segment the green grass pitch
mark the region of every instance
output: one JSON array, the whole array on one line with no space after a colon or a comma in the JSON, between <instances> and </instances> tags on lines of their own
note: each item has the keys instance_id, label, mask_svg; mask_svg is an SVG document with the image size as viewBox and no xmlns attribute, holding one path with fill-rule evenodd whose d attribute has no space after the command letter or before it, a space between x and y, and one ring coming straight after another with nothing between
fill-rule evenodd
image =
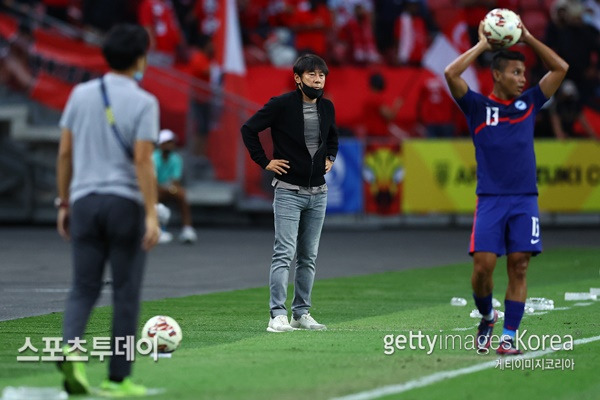
<instances>
[{"instance_id":1,"label":"green grass pitch","mask_svg":"<svg viewBox=\"0 0 600 400\"><path fill-rule=\"evenodd\" d=\"M477 321L468 315L474 307L470 294L471 264L464 264L317 281L314 286L312 315L329 326L326 332L295 331L290 333L273 334L265 331L268 320L268 291L267 287L147 302L143 304L140 325L152 315L165 314L176 319L182 327L184 340L171 359L159 359L157 363L148 357L140 357L135 361L133 377L136 382L166 391L152 399L328 399L411 381L443 371L451 371L497 359L496 354L478 355L472 351L435 348L429 356L425 350L397 350L391 355L384 355L384 335L409 335L410 331L431 335L473 335ZM385 397L403 399L507 399L597 399L600 392L598 369L600 362L600 340L574 346L573 350L545 354L541 359L569 359L575 363L572 370L514 370L490 368ZM600 335L600 301L578 306L564 300L564 291L581 292L600 287L600 250L554 250L532 259L528 276L529 296L554 299L556 308L570 307L540 315L526 315L521 325L529 334L571 336L576 340ZM18 351L29 335L32 344L40 350L44 347L42 337L61 336L62 313L0 322L0 389L9 386L60 386L60 376L52 362L17 362ZM109 335L110 307L96 309L90 322L86 338ZM506 285L505 258L501 258L496 269L494 297L503 300ZM105 376L107 364L94 359L88 365L89 380L96 387ZM452 307L449 300L455 296L465 297L470 301L466 307ZM500 334L502 324L500 319L495 332Z\"/></svg>"}]
</instances>

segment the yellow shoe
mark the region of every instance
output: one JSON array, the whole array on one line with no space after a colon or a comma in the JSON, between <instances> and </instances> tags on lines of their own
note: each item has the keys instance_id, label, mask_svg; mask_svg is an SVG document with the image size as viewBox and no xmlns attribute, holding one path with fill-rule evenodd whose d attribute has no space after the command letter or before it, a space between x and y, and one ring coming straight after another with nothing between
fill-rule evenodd
<instances>
[{"instance_id":1,"label":"yellow shoe","mask_svg":"<svg viewBox=\"0 0 600 400\"><path fill-rule=\"evenodd\" d=\"M63 384L64 388L67 393L76 395L81 394L86 394L90 393L90 386L87 379L85 363L81 361L65 361L57 362L57 367L63 375ZM62 348L65 356L70 355L66 350L70 347L66 346Z\"/></svg>"},{"instance_id":2,"label":"yellow shoe","mask_svg":"<svg viewBox=\"0 0 600 400\"><path fill-rule=\"evenodd\" d=\"M126 378L121 382L116 382L108 380L103 381L101 385L99 390L98 395L105 397L117 398L124 397L137 397L146 396L148 391L146 387L133 383L130 378Z\"/></svg>"}]
</instances>

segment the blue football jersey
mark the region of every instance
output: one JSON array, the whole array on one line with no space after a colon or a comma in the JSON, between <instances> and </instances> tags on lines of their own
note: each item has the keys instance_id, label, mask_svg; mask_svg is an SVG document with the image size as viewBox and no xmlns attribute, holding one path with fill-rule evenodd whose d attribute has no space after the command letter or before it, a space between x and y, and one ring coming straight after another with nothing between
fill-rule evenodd
<instances>
[{"instance_id":1,"label":"blue football jersey","mask_svg":"<svg viewBox=\"0 0 600 400\"><path fill-rule=\"evenodd\" d=\"M504 195L537 194L536 169L536 163L534 149L534 127L536 114L548 99L545 96L538 85L525 91L518 97L512 100L502 100L492 95L486 97L469 89L463 97L456 100L466 117L474 145L477 164L477 195Z\"/></svg>"}]
</instances>

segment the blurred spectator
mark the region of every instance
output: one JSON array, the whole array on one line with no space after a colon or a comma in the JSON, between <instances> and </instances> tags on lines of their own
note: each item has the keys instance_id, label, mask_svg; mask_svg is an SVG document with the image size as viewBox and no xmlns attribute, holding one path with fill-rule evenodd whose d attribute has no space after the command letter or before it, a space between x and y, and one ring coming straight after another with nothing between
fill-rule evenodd
<instances>
[{"instance_id":1,"label":"blurred spectator","mask_svg":"<svg viewBox=\"0 0 600 400\"><path fill-rule=\"evenodd\" d=\"M569 64L569 68L566 79L572 80L577 87L581 101L585 104L591 99L598 85L598 64L600 56L600 46L598 32L592 26L584 24L582 19L583 13L583 7L580 3L567 0L557 0L554 4L552 10L552 19L548 27L545 43L556 51Z\"/></svg>"},{"instance_id":2,"label":"blurred spectator","mask_svg":"<svg viewBox=\"0 0 600 400\"><path fill-rule=\"evenodd\" d=\"M169 3L165 0L143 0L139 6L138 14L139 22L149 33L151 40L151 51L148 57L149 63L154 64L173 65L178 51L182 49L184 43L180 29L174 13Z\"/></svg>"},{"instance_id":3,"label":"blurred spectator","mask_svg":"<svg viewBox=\"0 0 600 400\"><path fill-rule=\"evenodd\" d=\"M289 19L289 25L295 33L295 46L299 53L313 53L323 57L327 56L328 48L328 38L333 26L333 18L331 12L327 6L326 0L300 0L292 14L287 16Z\"/></svg>"},{"instance_id":4,"label":"blurred spectator","mask_svg":"<svg viewBox=\"0 0 600 400\"><path fill-rule=\"evenodd\" d=\"M266 26L266 10L269 4L269 0L237 0L239 18L243 36L249 32L259 32L264 36L265 32L262 32Z\"/></svg>"},{"instance_id":5,"label":"blurred spectator","mask_svg":"<svg viewBox=\"0 0 600 400\"><path fill-rule=\"evenodd\" d=\"M267 44L274 45L278 44L279 40L279 36L269 32L270 28L267 23L267 19L268 9L270 2L269 0L238 0L238 12L242 37L242 41L244 48L244 57L247 65L263 64L268 63L269 57L265 48Z\"/></svg>"},{"instance_id":6,"label":"blurred spectator","mask_svg":"<svg viewBox=\"0 0 600 400\"><path fill-rule=\"evenodd\" d=\"M32 86L35 80L30 67L30 56L33 45L32 29L26 21L20 21L17 32L6 42L0 40L0 83L4 84L15 90L28 92Z\"/></svg>"},{"instance_id":7,"label":"blurred spectator","mask_svg":"<svg viewBox=\"0 0 600 400\"><path fill-rule=\"evenodd\" d=\"M69 8L73 2L72 0L41 0L45 7L46 14L51 17L59 19L66 22L69 20Z\"/></svg>"},{"instance_id":8,"label":"blurred spectator","mask_svg":"<svg viewBox=\"0 0 600 400\"><path fill-rule=\"evenodd\" d=\"M214 46L211 40L206 40L202 47L192 47L190 51L189 68L189 72L192 76L200 81L198 85L192 85L192 91L190 108L192 120L192 131L193 133L192 142L193 156L206 157L206 145L208 134L210 129L212 92L211 91L211 73L214 67Z\"/></svg>"},{"instance_id":9,"label":"blurred spectator","mask_svg":"<svg viewBox=\"0 0 600 400\"><path fill-rule=\"evenodd\" d=\"M165 129L160 131L158 144L160 145L154 152L153 157L158 185L158 200L162 203L176 203L181 213L183 225L182 231L179 236L179 240L184 243L193 243L198 239L195 231L192 226L190 207L187 201L186 192L182 185L183 161L181 156L176 153L175 134L169 130Z\"/></svg>"},{"instance_id":10,"label":"blurred spectator","mask_svg":"<svg viewBox=\"0 0 600 400\"><path fill-rule=\"evenodd\" d=\"M394 30L397 18L401 14L402 10L403 0L379 0L374 2L375 12L374 26L375 28L375 38L377 45L379 51L388 62L393 63L396 58L396 48Z\"/></svg>"},{"instance_id":11,"label":"blurred spectator","mask_svg":"<svg viewBox=\"0 0 600 400\"><path fill-rule=\"evenodd\" d=\"M572 80L565 80L556 94L552 99L549 108L549 115L552 132L557 139L566 139L580 136L575 131L575 126L578 121L583 129L584 135L594 139L597 138L595 129L589 123L583 112L583 105L580 99L577 87Z\"/></svg>"},{"instance_id":12,"label":"blurred spectator","mask_svg":"<svg viewBox=\"0 0 600 400\"><path fill-rule=\"evenodd\" d=\"M354 16L356 6L361 6L367 14L373 16L374 10L373 0L328 0L327 4L334 15L334 23L336 27L343 28Z\"/></svg>"},{"instance_id":13,"label":"blurred spectator","mask_svg":"<svg viewBox=\"0 0 600 400\"><path fill-rule=\"evenodd\" d=\"M600 32L600 0L585 0L583 4L584 4L584 13L582 17L584 22L585 23L593 27Z\"/></svg>"},{"instance_id":14,"label":"blurred spectator","mask_svg":"<svg viewBox=\"0 0 600 400\"><path fill-rule=\"evenodd\" d=\"M282 27L289 26L290 20L295 11L296 5L297 0L269 0L268 5L266 10L267 22L269 26L274 27Z\"/></svg>"},{"instance_id":15,"label":"blurred spectator","mask_svg":"<svg viewBox=\"0 0 600 400\"><path fill-rule=\"evenodd\" d=\"M289 29L281 27L276 27L271 33L264 44L270 63L277 67L292 66L297 58L298 54L297 50L293 45L293 40L291 31Z\"/></svg>"},{"instance_id":16,"label":"blurred spectator","mask_svg":"<svg viewBox=\"0 0 600 400\"><path fill-rule=\"evenodd\" d=\"M221 23L217 16L219 4L218 0L196 0L195 6L194 6L191 17L197 21L197 40L201 43L208 39L212 38L212 37L219 27Z\"/></svg>"},{"instance_id":17,"label":"blurred spectator","mask_svg":"<svg viewBox=\"0 0 600 400\"><path fill-rule=\"evenodd\" d=\"M380 62L381 58L377 50L373 31L372 16L368 10L361 4L356 4L354 8L354 12L348 21L345 28L346 35L349 39L350 47L350 51L352 55L352 60L356 63L375 63Z\"/></svg>"},{"instance_id":18,"label":"blurred spectator","mask_svg":"<svg viewBox=\"0 0 600 400\"><path fill-rule=\"evenodd\" d=\"M396 62L402 65L411 64L409 65L420 66L422 58L429 44L429 36L426 21L422 14L419 0L406 0L403 11L396 21L395 37L397 41L397 57Z\"/></svg>"},{"instance_id":19,"label":"blurred spectator","mask_svg":"<svg viewBox=\"0 0 600 400\"><path fill-rule=\"evenodd\" d=\"M447 92L445 83L436 74L429 74L429 76L425 79L417 101L417 109L420 134L429 138L448 138L453 137L455 132L454 119L454 115L457 110L453 101Z\"/></svg>"},{"instance_id":20,"label":"blurred spectator","mask_svg":"<svg viewBox=\"0 0 600 400\"><path fill-rule=\"evenodd\" d=\"M82 9L82 18L83 22L87 27L103 31L107 31L115 24L123 22L136 22L137 18L135 14L132 17L131 11L128 7L124 7L122 0L83 0Z\"/></svg>"},{"instance_id":21,"label":"blurred spectator","mask_svg":"<svg viewBox=\"0 0 600 400\"><path fill-rule=\"evenodd\" d=\"M385 78L379 73L374 73L369 76L369 92L366 99L364 109L364 114L361 120L364 121L364 128L367 136L383 137L398 136L402 140L410 135L393 124L393 122L404 102L400 97L391 98L385 95L386 83Z\"/></svg>"},{"instance_id":22,"label":"blurred spectator","mask_svg":"<svg viewBox=\"0 0 600 400\"><path fill-rule=\"evenodd\" d=\"M187 43L195 43L197 36L197 20L193 18L193 10L196 5L196 0L170 0L172 6L178 21L180 29Z\"/></svg>"},{"instance_id":23,"label":"blurred spectator","mask_svg":"<svg viewBox=\"0 0 600 400\"><path fill-rule=\"evenodd\" d=\"M368 61L370 53L372 59L378 62L380 57L377 50L373 25L373 21L374 17L373 10L374 9L372 0L328 0L328 5L333 14L334 20L334 32L329 57L331 61L337 64L347 64L352 62L363 63Z\"/></svg>"}]
</instances>

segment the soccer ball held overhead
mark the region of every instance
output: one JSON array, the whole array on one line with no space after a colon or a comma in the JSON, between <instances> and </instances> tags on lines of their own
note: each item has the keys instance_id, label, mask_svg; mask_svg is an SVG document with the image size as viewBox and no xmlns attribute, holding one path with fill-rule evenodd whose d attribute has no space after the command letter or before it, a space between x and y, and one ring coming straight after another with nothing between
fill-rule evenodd
<instances>
[{"instance_id":1,"label":"soccer ball held overhead","mask_svg":"<svg viewBox=\"0 0 600 400\"><path fill-rule=\"evenodd\" d=\"M496 47L507 48L515 44L520 38L522 33L521 22L518 16L512 11L508 9L498 9L490 10L484 19L483 33L484 33L489 43Z\"/></svg>"}]
</instances>

